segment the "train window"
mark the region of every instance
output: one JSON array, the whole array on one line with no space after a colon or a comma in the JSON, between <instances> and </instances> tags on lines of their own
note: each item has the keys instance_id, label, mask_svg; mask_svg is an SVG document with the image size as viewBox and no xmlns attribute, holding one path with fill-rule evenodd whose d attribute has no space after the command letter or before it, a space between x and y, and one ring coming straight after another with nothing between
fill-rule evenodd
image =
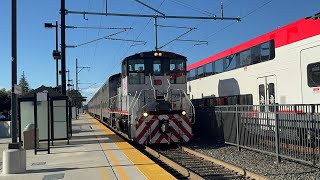
<instances>
[{"instance_id":1,"label":"train window","mask_svg":"<svg viewBox=\"0 0 320 180\"><path fill-rule=\"evenodd\" d=\"M268 92L269 104L274 104L275 102L275 87L274 83L269 83L268 86Z\"/></svg>"},{"instance_id":2,"label":"train window","mask_svg":"<svg viewBox=\"0 0 320 180\"><path fill-rule=\"evenodd\" d=\"M223 59L221 59L216 61L215 62L215 69L214 73L217 74L223 72L223 63L224 63Z\"/></svg>"},{"instance_id":3,"label":"train window","mask_svg":"<svg viewBox=\"0 0 320 180\"><path fill-rule=\"evenodd\" d=\"M156 75L161 75L162 73L162 68L161 61L159 60L154 60L153 63L153 74Z\"/></svg>"},{"instance_id":4,"label":"train window","mask_svg":"<svg viewBox=\"0 0 320 180\"><path fill-rule=\"evenodd\" d=\"M270 59L270 42L269 41L262 44L261 45L261 61L266 61Z\"/></svg>"},{"instance_id":5,"label":"train window","mask_svg":"<svg viewBox=\"0 0 320 180\"><path fill-rule=\"evenodd\" d=\"M260 45L258 45L251 48L251 55L252 63L255 64L262 62L260 61L261 57L260 58L261 54L261 51L260 53L261 48Z\"/></svg>"},{"instance_id":6,"label":"train window","mask_svg":"<svg viewBox=\"0 0 320 180\"><path fill-rule=\"evenodd\" d=\"M170 71L185 71L185 60L177 59L171 59L170 62Z\"/></svg>"},{"instance_id":7,"label":"train window","mask_svg":"<svg viewBox=\"0 0 320 180\"><path fill-rule=\"evenodd\" d=\"M225 61L225 70L228 71L236 68L237 64L237 61L236 54L232 54L234 55L228 56L224 59Z\"/></svg>"},{"instance_id":8,"label":"train window","mask_svg":"<svg viewBox=\"0 0 320 180\"><path fill-rule=\"evenodd\" d=\"M316 62L318 63L309 64L307 67L308 86L311 87L316 87L320 86L320 62Z\"/></svg>"},{"instance_id":9,"label":"train window","mask_svg":"<svg viewBox=\"0 0 320 180\"><path fill-rule=\"evenodd\" d=\"M213 63L208 63L210 64L206 64L205 71L205 75L208 76L213 74Z\"/></svg>"},{"instance_id":10,"label":"train window","mask_svg":"<svg viewBox=\"0 0 320 180\"><path fill-rule=\"evenodd\" d=\"M140 59L140 60L135 59L133 60L129 60L129 71L132 72L144 72L145 67L144 66L144 60Z\"/></svg>"},{"instance_id":11,"label":"train window","mask_svg":"<svg viewBox=\"0 0 320 180\"><path fill-rule=\"evenodd\" d=\"M204 66L201 66L197 68L197 78L201 78L204 77L204 71L205 73L204 68Z\"/></svg>"},{"instance_id":12,"label":"train window","mask_svg":"<svg viewBox=\"0 0 320 180\"><path fill-rule=\"evenodd\" d=\"M187 71L187 81L190 81L190 71Z\"/></svg>"},{"instance_id":13,"label":"train window","mask_svg":"<svg viewBox=\"0 0 320 180\"><path fill-rule=\"evenodd\" d=\"M265 90L265 86L264 84L260 84L259 87L259 104L261 105L265 105L266 103ZM263 112L265 111L265 107L264 106L260 106L260 111L264 111Z\"/></svg>"},{"instance_id":14,"label":"train window","mask_svg":"<svg viewBox=\"0 0 320 180\"><path fill-rule=\"evenodd\" d=\"M239 53L240 61L239 63L240 67L247 66L252 64L251 54L251 50L249 49L246 50Z\"/></svg>"},{"instance_id":15,"label":"train window","mask_svg":"<svg viewBox=\"0 0 320 180\"><path fill-rule=\"evenodd\" d=\"M191 69L193 70L189 71L189 77L190 81L196 79L196 69Z\"/></svg>"}]
</instances>

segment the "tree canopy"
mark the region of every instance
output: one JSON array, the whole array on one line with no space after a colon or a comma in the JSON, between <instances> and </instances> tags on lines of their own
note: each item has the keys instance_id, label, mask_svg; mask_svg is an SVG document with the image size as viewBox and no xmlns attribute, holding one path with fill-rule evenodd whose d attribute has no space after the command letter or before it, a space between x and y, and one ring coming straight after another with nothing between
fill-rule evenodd
<instances>
[{"instance_id":1,"label":"tree canopy","mask_svg":"<svg viewBox=\"0 0 320 180\"><path fill-rule=\"evenodd\" d=\"M0 89L0 112L7 111L9 111L11 108L11 92L10 90L6 91L5 89Z\"/></svg>"},{"instance_id":2,"label":"tree canopy","mask_svg":"<svg viewBox=\"0 0 320 180\"><path fill-rule=\"evenodd\" d=\"M22 90L22 95L25 95L27 93L31 91L29 90L31 90L28 82L25 75L24 70L19 81L19 86L21 86Z\"/></svg>"},{"instance_id":3,"label":"tree canopy","mask_svg":"<svg viewBox=\"0 0 320 180\"><path fill-rule=\"evenodd\" d=\"M79 91L75 90L69 90L68 89L67 94L71 99L72 106L74 106L78 108L81 108L82 106L82 101L83 97L81 93Z\"/></svg>"}]
</instances>

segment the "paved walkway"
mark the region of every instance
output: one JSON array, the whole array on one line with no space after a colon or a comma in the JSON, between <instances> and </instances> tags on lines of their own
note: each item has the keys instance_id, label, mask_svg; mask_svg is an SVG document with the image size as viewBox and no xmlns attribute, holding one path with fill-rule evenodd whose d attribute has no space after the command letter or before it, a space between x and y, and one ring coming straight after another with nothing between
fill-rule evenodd
<instances>
[{"instance_id":1,"label":"paved walkway","mask_svg":"<svg viewBox=\"0 0 320 180\"><path fill-rule=\"evenodd\" d=\"M16 180L18 179L29 180L42 180L65 179L84 180L119 179L136 179L140 180L147 179L175 179L172 176L152 161L116 135L111 131L103 126L97 121L86 115L81 115L79 120L73 120L73 136L69 145L64 141L55 142L55 146L51 147L51 155L44 152L38 152L38 155L34 155L34 150L27 150L27 172L22 174L4 175L0 174L0 179ZM0 139L0 172L2 169L2 151L7 148L7 144L11 139Z\"/></svg>"}]
</instances>

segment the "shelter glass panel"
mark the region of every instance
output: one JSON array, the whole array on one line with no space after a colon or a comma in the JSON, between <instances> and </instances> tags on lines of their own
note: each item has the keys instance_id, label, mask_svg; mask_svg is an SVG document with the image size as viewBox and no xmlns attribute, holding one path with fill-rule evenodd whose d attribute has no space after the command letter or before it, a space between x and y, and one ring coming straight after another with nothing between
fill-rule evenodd
<instances>
[{"instance_id":1,"label":"shelter glass panel","mask_svg":"<svg viewBox=\"0 0 320 180\"><path fill-rule=\"evenodd\" d=\"M53 118L54 132L54 138L57 139L67 138L67 128L66 111L66 100L54 100L53 103L53 113L54 120Z\"/></svg>"},{"instance_id":2,"label":"shelter glass panel","mask_svg":"<svg viewBox=\"0 0 320 180\"><path fill-rule=\"evenodd\" d=\"M22 131L28 126L26 125L33 124L34 124L34 103L32 102L20 102L21 112L20 116L21 122L21 131Z\"/></svg>"},{"instance_id":3,"label":"shelter glass panel","mask_svg":"<svg viewBox=\"0 0 320 180\"><path fill-rule=\"evenodd\" d=\"M48 102L46 101L41 101L37 102L37 120L39 131L39 140L47 140L48 138L48 106Z\"/></svg>"}]
</instances>

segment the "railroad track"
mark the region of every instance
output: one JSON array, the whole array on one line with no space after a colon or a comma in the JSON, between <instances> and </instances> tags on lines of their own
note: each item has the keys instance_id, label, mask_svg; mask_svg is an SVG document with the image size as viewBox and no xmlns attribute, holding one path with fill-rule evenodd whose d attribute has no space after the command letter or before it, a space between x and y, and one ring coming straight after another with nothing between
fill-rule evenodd
<instances>
[{"instance_id":1,"label":"railroad track","mask_svg":"<svg viewBox=\"0 0 320 180\"><path fill-rule=\"evenodd\" d=\"M149 146L141 147L141 145L137 145L130 141L127 135L121 132L117 131L113 128L109 126L106 123L99 121L103 124L112 130L117 134L128 141L147 156L155 161L178 179L195 179L199 180L204 179L247 179L266 180L267 178L247 171L243 169L229 164L192 150L183 146L179 147L164 148L150 147Z\"/></svg>"},{"instance_id":2,"label":"railroad track","mask_svg":"<svg viewBox=\"0 0 320 180\"><path fill-rule=\"evenodd\" d=\"M183 149L177 148L179 149L157 149L158 152L163 155L175 162L186 168L196 174L199 177L196 179L247 179L245 176L219 165L205 159L189 153L183 150Z\"/></svg>"}]
</instances>

